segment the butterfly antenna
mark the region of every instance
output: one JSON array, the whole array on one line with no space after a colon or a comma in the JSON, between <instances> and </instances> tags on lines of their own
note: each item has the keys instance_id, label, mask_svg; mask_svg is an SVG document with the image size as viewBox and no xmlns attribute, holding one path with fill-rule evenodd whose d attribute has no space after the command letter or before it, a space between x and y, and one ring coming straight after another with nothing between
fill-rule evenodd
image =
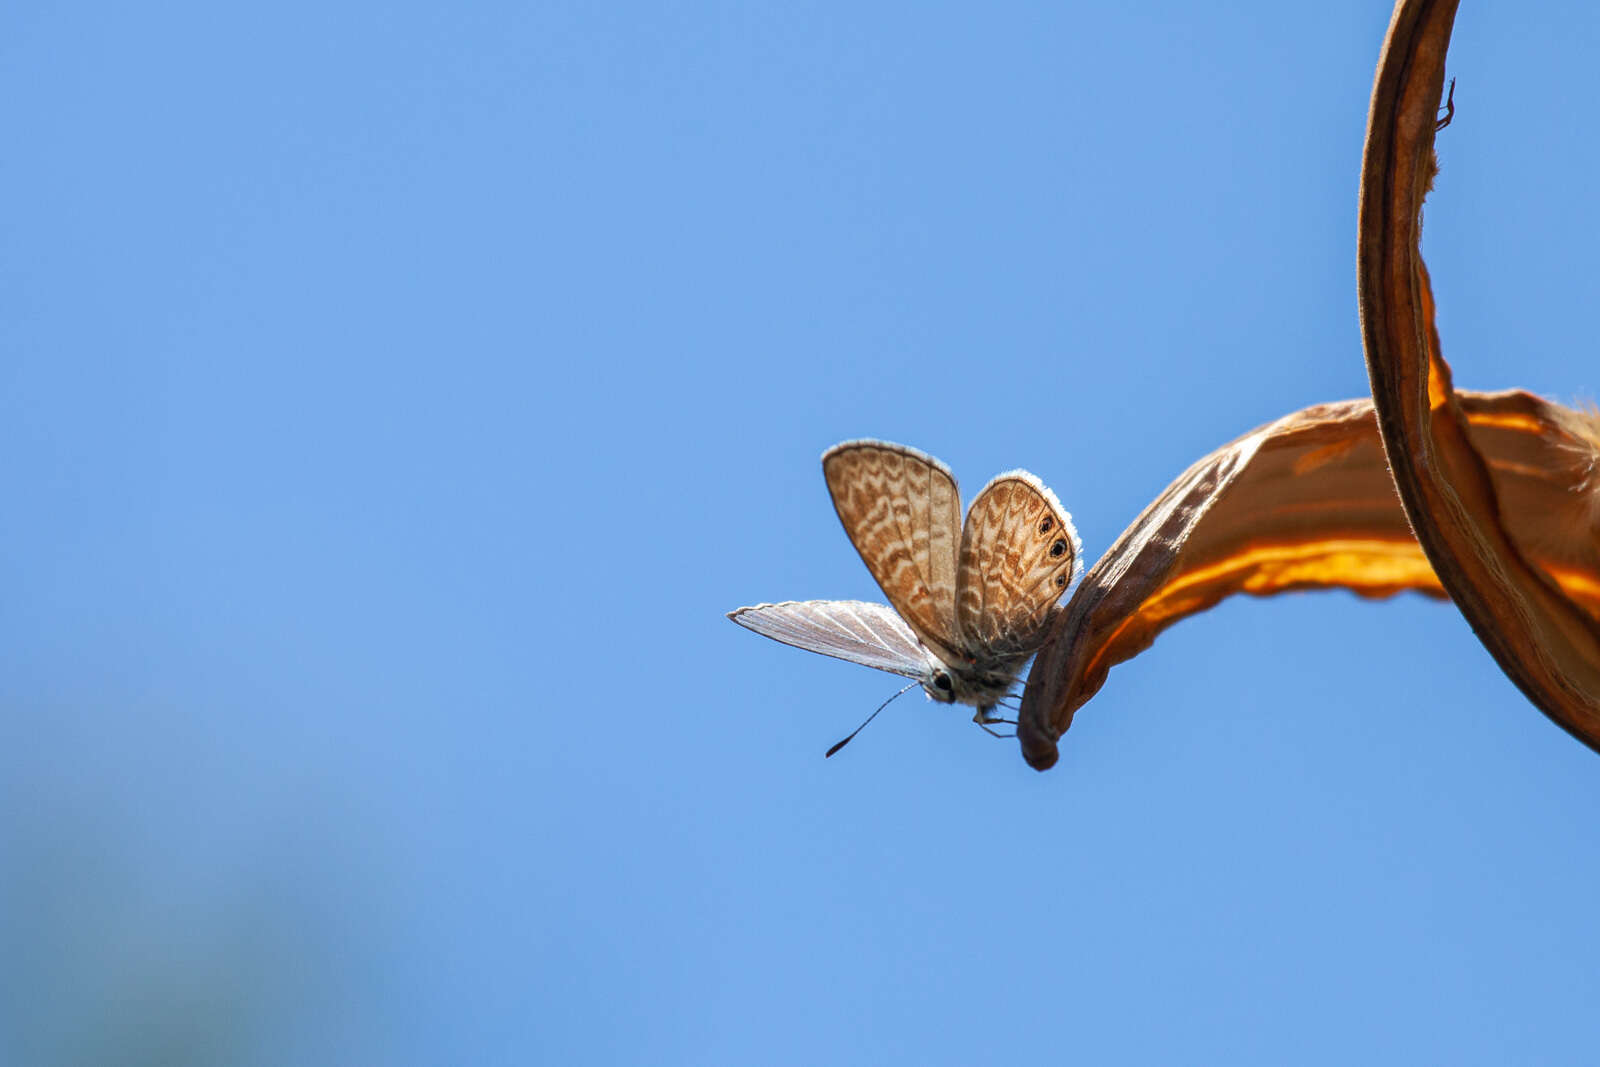
<instances>
[{"instance_id":1,"label":"butterfly antenna","mask_svg":"<svg viewBox=\"0 0 1600 1067\"><path fill-rule=\"evenodd\" d=\"M831 747L825 754L825 758L829 758L845 746L891 702L914 687L920 684L920 681L912 681L898 691L885 701L872 713L849 735Z\"/></svg>"}]
</instances>

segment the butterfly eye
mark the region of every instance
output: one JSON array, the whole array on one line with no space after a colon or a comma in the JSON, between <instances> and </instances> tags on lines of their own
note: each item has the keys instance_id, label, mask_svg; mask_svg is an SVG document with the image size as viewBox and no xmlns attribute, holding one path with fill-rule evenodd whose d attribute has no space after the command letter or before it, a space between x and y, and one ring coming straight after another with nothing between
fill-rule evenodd
<instances>
[{"instance_id":1,"label":"butterfly eye","mask_svg":"<svg viewBox=\"0 0 1600 1067\"><path fill-rule=\"evenodd\" d=\"M1058 558L1064 554L1067 550L1068 546L1065 539L1058 539L1052 544L1049 555L1053 558Z\"/></svg>"},{"instance_id":2,"label":"butterfly eye","mask_svg":"<svg viewBox=\"0 0 1600 1067\"><path fill-rule=\"evenodd\" d=\"M1054 527L1054 522L1052 517L1046 516L1040 522L1038 528L1038 532L1042 534L1047 533Z\"/></svg>"},{"instance_id":3,"label":"butterfly eye","mask_svg":"<svg viewBox=\"0 0 1600 1067\"><path fill-rule=\"evenodd\" d=\"M951 679L947 674L938 673L933 680L935 687L945 692L949 692L953 689Z\"/></svg>"}]
</instances>

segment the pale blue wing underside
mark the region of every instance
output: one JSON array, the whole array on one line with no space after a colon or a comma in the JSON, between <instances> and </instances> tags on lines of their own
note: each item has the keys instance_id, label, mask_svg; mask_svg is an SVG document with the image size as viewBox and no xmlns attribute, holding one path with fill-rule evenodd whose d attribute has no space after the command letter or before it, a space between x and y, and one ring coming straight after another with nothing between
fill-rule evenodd
<instances>
[{"instance_id":1,"label":"pale blue wing underside","mask_svg":"<svg viewBox=\"0 0 1600 1067\"><path fill-rule=\"evenodd\" d=\"M785 644L911 678L923 679L937 664L910 628L889 605L858 601L814 600L743 607L728 613L728 618L744 627Z\"/></svg>"}]
</instances>

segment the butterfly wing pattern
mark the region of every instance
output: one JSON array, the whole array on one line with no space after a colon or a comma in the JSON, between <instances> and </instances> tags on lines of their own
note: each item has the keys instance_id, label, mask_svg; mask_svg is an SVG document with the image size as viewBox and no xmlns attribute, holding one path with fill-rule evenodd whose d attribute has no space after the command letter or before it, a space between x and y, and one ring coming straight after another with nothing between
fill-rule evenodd
<instances>
[{"instance_id":1,"label":"butterfly wing pattern","mask_svg":"<svg viewBox=\"0 0 1600 1067\"><path fill-rule=\"evenodd\" d=\"M954 476L942 462L913 448L874 440L855 440L837 445L823 455L823 472L841 524L891 605L936 655L948 662L957 655L960 645L956 622L957 540L960 534L960 497Z\"/></svg>"},{"instance_id":2,"label":"butterfly wing pattern","mask_svg":"<svg viewBox=\"0 0 1600 1067\"><path fill-rule=\"evenodd\" d=\"M841 524L891 606L857 601L811 601L756 605L727 613L738 624L784 643L919 680L931 699L977 706L975 721L988 725L993 705L1014 686L1026 661L1041 645L1059 599L1083 572L1082 547L1070 517L1051 491L1025 470L998 475L978 494L962 526L959 491L951 470L935 458L908 446L865 439L844 442L823 454L824 475Z\"/></svg>"},{"instance_id":3,"label":"butterfly wing pattern","mask_svg":"<svg viewBox=\"0 0 1600 1067\"><path fill-rule=\"evenodd\" d=\"M1082 572L1082 544L1069 516L1052 492L1029 472L1018 470L998 475L980 492L970 508L964 527L957 573L957 619L967 652L979 661L1032 655L1041 645L1056 603Z\"/></svg>"}]
</instances>

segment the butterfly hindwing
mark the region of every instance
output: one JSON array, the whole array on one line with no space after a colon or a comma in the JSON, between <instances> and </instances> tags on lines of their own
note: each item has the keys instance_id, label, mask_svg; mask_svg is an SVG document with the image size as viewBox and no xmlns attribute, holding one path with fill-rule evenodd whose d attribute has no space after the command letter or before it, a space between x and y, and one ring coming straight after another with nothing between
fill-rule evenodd
<instances>
[{"instance_id":1,"label":"butterfly hindwing","mask_svg":"<svg viewBox=\"0 0 1600 1067\"><path fill-rule=\"evenodd\" d=\"M960 535L960 496L954 477L943 463L915 449L880 441L862 440L840 443L823 455L824 475L837 512L844 529L892 606L928 648L942 659L951 661L962 645L956 610L957 541Z\"/></svg>"},{"instance_id":2,"label":"butterfly hindwing","mask_svg":"<svg viewBox=\"0 0 1600 1067\"><path fill-rule=\"evenodd\" d=\"M930 670L929 656L915 635L890 606L870 602L817 600L745 606L727 614L729 619L757 633L789 645L912 678L921 678Z\"/></svg>"},{"instance_id":3,"label":"butterfly hindwing","mask_svg":"<svg viewBox=\"0 0 1600 1067\"><path fill-rule=\"evenodd\" d=\"M1082 571L1080 540L1069 516L1051 491L1027 471L1013 471L997 476L978 494L967 515L959 554L957 620L970 653L993 658L1036 652L1048 626L1054 605Z\"/></svg>"}]
</instances>

